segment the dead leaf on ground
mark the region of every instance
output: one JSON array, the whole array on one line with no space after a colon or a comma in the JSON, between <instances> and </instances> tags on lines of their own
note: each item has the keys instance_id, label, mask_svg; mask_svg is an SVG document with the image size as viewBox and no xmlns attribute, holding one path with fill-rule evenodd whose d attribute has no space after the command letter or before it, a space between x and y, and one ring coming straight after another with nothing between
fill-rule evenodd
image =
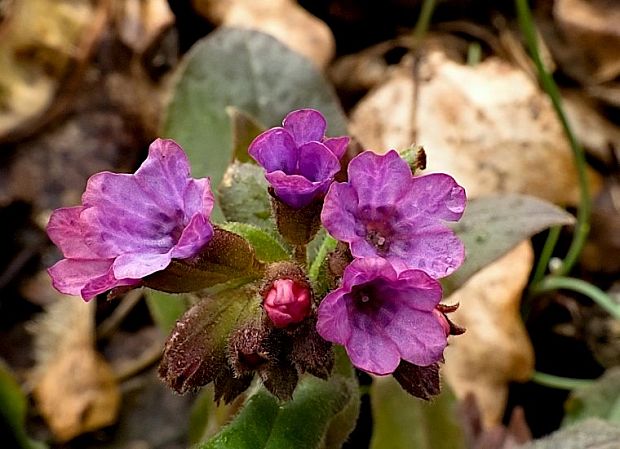
<instances>
[{"instance_id":1,"label":"dead leaf on ground","mask_svg":"<svg viewBox=\"0 0 620 449\"><path fill-rule=\"evenodd\" d=\"M174 16L166 0L126 0L114 3L114 21L121 41L134 51L135 54L140 55L144 53L162 33L165 30L174 24Z\"/></svg>"},{"instance_id":2,"label":"dead leaf on ground","mask_svg":"<svg viewBox=\"0 0 620 449\"><path fill-rule=\"evenodd\" d=\"M324 22L309 13L294 0L193 0L194 7L198 12L217 25L240 27L260 31L271 35L292 49L304 55L314 62L319 68L325 68L334 55L335 51L335 42L332 32Z\"/></svg>"},{"instance_id":3,"label":"dead leaf on ground","mask_svg":"<svg viewBox=\"0 0 620 449\"><path fill-rule=\"evenodd\" d=\"M459 325L468 329L464 335L451 339L445 355L446 361L444 373L448 382L457 396L461 398L472 392L480 406L482 421L486 426L494 426L500 423L504 413L508 392L508 384L513 381L525 381L529 379L534 365L533 349L519 313L521 296L533 264L533 251L528 240L522 243L509 253L475 275L460 289L445 300L449 304L460 303L460 308L449 317Z\"/></svg>"},{"instance_id":4,"label":"dead leaf on ground","mask_svg":"<svg viewBox=\"0 0 620 449\"><path fill-rule=\"evenodd\" d=\"M610 274L620 273L620 180L610 177L606 181L600 193L593 201L591 220L591 230L581 257L581 262L588 271Z\"/></svg>"},{"instance_id":5,"label":"dead leaf on ground","mask_svg":"<svg viewBox=\"0 0 620 449\"><path fill-rule=\"evenodd\" d=\"M515 449L520 445L528 442L532 440L532 434L525 419L524 410L520 407L516 407L512 412L507 426L500 424L490 427L485 427L482 422L479 406L473 394L467 394L463 400L457 405L457 410L469 449Z\"/></svg>"},{"instance_id":6,"label":"dead leaf on ground","mask_svg":"<svg viewBox=\"0 0 620 449\"><path fill-rule=\"evenodd\" d=\"M620 159L620 128L603 116L600 112L600 107L592 100L578 91L572 90L563 92L563 105L569 121L573 130L579 141L583 144L587 151L600 160L608 164L613 164L613 156L612 151L615 151L617 159Z\"/></svg>"},{"instance_id":7,"label":"dead leaf on ground","mask_svg":"<svg viewBox=\"0 0 620 449\"><path fill-rule=\"evenodd\" d=\"M85 303L74 297L58 295L57 300L40 319L33 323L32 330L36 339L36 355L37 363L32 374L33 394L37 407L58 441L67 441L77 436L112 424L116 421L120 404L120 393L112 371L106 361L95 349L95 335L94 320L95 302Z\"/></svg>"},{"instance_id":8,"label":"dead leaf on ground","mask_svg":"<svg viewBox=\"0 0 620 449\"><path fill-rule=\"evenodd\" d=\"M553 10L553 15L563 35L567 49L574 55L574 63L578 62L577 67L568 67L564 68L570 72L574 70L585 70L588 75L585 80L587 84L598 83L612 80L620 74L620 3L615 0L555 0Z\"/></svg>"},{"instance_id":9,"label":"dead leaf on ground","mask_svg":"<svg viewBox=\"0 0 620 449\"><path fill-rule=\"evenodd\" d=\"M578 183L570 148L548 98L525 74L498 58L491 57L474 67L459 64L448 59L443 53L435 51L430 53L420 67L417 108L413 116L414 82L411 68L404 64L382 85L371 91L356 107L352 114L350 130L366 147L382 152L392 148L407 148L413 141L424 146L428 157L428 172L440 171L450 173L465 187L470 197L486 194L510 192L530 194L558 204L576 204L578 197ZM600 184L599 177L593 172L589 172L593 191Z\"/></svg>"},{"instance_id":10,"label":"dead leaf on ground","mask_svg":"<svg viewBox=\"0 0 620 449\"><path fill-rule=\"evenodd\" d=\"M58 89L80 78L82 72L77 68L87 60L104 28L107 18L107 1L33 0L17 0L9 3L6 17L0 24L0 109L0 140L13 140L32 133L51 116L50 110Z\"/></svg>"}]
</instances>

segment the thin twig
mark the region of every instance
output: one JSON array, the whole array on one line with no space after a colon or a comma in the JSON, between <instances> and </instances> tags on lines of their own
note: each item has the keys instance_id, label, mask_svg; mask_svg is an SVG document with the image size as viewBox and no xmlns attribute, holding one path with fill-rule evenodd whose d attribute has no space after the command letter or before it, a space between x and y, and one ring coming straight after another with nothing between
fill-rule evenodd
<instances>
[{"instance_id":1,"label":"thin twig","mask_svg":"<svg viewBox=\"0 0 620 449\"><path fill-rule=\"evenodd\" d=\"M143 297L143 292L140 288L139 290L133 290L127 293L116 308L109 317L102 322L97 328L96 332L98 340L106 339L117 329L125 318Z\"/></svg>"}]
</instances>

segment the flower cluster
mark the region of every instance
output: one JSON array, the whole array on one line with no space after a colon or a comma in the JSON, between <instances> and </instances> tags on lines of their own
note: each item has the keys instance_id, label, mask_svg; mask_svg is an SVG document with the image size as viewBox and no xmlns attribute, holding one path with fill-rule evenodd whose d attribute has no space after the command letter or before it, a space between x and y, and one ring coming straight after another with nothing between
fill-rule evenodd
<instances>
[{"instance_id":1,"label":"flower cluster","mask_svg":"<svg viewBox=\"0 0 620 449\"><path fill-rule=\"evenodd\" d=\"M376 375L392 374L410 394L426 398L438 392L438 369L449 335L463 332L445 316L456 308L441 305L442 290L438 280L456 270L464 260L464 245L444 222L459 220L467 203L464 190L448 174L413 175L411 166L394 149L382 155L366 150L348 163L346 183L334 181L350 138L326 136L327 122L318 110L304 109L288 113L282 124L257 136L247 149L250 155L264 170L273 207L272 214L280 240L254 227L212 225L210 217L214 202L208 178L192 179L187 157L175 141L158 139L151 145L147 159L134 174L99 173L90 177L80 206L57 209L50 218L47 233L65 257L48 270L58 291L88 300L113 288L145 286L169 292L196 292L199 301L178 321L166 344L159 375L174 389L181 393L213 381L217 399L232 400L249 386L256 373L270 392L283 399L290 399L300 376L306 372L326 379L334 363L331 343L343 345L354 367ZM317 263L320 267L310 280L306 248L321 226L340 244ZM278 245L285 244L277 251L263 245Z\"/></svg>"},{"instance_id":2,"label":"flower cluster","mask_svg":"<svg viewBox=\"0 0 620 449\"><path fill-rule=\"evenodd\" d=\"M341 286L326 296L318 311L318 331L325 339L345 346L353 364L363 370L380 375L394 372L402 359L418 366L428 366L441 360L447 341L445 316L435 312L442 295L441 285L435 280L449 274L459 267L464 258L464 245L442 221L457 221L464 211L466 200L464 190L448 175L436 174L414 177L408 164L393 150L382 156L366 150L355 158L348 165L348 182L331 184L321 215L323 225L333 237L348 244L354 260L345 270Z\"/></svg>"}]
</instances>

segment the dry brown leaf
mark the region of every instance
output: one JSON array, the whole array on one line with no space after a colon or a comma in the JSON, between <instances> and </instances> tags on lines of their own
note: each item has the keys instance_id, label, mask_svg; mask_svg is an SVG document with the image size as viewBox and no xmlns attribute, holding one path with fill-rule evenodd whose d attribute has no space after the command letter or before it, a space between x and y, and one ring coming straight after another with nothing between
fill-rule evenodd
<instances>
[{"instance_id":1,"label":"dry brown leaf","mask_svg":"<svg viewBox=\"0 0 620 449\"><path fill-rule=\"evenodd\" d=\"M470 197L493 193L511 192L535 195L558 204L576 204L578 197L578 184L570 148L548 98L526 75L498 58L492 57L473 67L459 64L448 59L442 52L434 51L426 58L419 71L418 97L415 120L413 116L414 82L411 68L404 64L382 85L371 91L357 106L352 114L350 130L366 147L382 152L392 148L405 148L416 142L423 145L428 156L428 170L450 173L465 187ZM600 183L597 175L591 171L592 186L595 191Z\"/></svg>"},{"instance_id":2,"label":"dry brown leaf","mask_svg":"<svg viewBox=\"0 0 620 449\"><path fill-rule=\"evenodd\" d=\"M620 74L620 2L613 0L556 0L554 4L553 15L562 32L567 46L573 52L578 52L581 56L579 63L586 66L581 68L589 72L588 83L599 83L612 80Z\"/></svg>"},{"instance_id":3,"label":"dry brown leaf","mask_svg":"<svg viewBox=\"0 0 620 449\"><path fill-rule=\"evenodd\" d=\"M332 32L326 24L306 11L293 0L193 0L194 8L211 21L219 25L241 27L260 31L272 35L286 45L310 59L320 68L325 68L334 55L335 51L335 42Z\"/></svg>"},{"instance_id":4,"label":"dry brown leaf","mask_svg":"<svg viewBox=\"0 0 620 449\"><path fill-rule=\"evenodd\" d=\"M449 317L457 324L467 329L465 334L451 339L445 355L446 361L444 373L448 382L458 397L462 399L469 393L473 393L480 407L483 423L490 427L500 424L505 408L508 392L508 384L512 381L525 381L530 378L534 364L533 348L521 319L519 311L522 292L526 285L533 262L533 253L530 242L526 240L509 253L474 276L459 290L446 299L446 304L460 303L460 308Z\"/></svg>"},{"instance_id":5,"label":"dry brown leaf","mask_svg":"<svg viewBox=\"0 0 620 449\"><path fill-rule=\"evenodd\" d=\"M587 150L601 160L611 165L612 161L612 150L616 152L617 158L620 159L620 129L608 120L600 113L600 109L595 103L584 95L577 91L565 91L563 94L564 108L572 128L580 142L585 146Z\"/></svg>"},{"instance_id":6,"label":"dry brown leaf","mask_svg":"<svg viewBox=\"0 0 620 449\"><path fill-rule=\"evenodd\" d=\"M113 373L106 361L95 350L94 318L95 302L85 303L76 298L58 295L56 302L50 307L42 318L33 324L32 329L36 339L37 364L33 372L32 381L34 385L33 394L37 407L58 441L67 441L81 434L113 424L118 414L120 402L120 393Z\"/></svg>"},{"instance_id":7,"label":"dry brown leaf","mask_svg":"<svg viewBox=\"0 0 620 449\"><path fill-rule=\"evenodd\" d=\"M16 0L9 3L5 19L0 24L0 139L14 139L32 133L34 126L33 121L39 118L50 107L59 87L73 78L79 77L80 73L75 67L85 61L90 54L107 18L107 2L59 0Z\"/></svg>"}]
</instances>

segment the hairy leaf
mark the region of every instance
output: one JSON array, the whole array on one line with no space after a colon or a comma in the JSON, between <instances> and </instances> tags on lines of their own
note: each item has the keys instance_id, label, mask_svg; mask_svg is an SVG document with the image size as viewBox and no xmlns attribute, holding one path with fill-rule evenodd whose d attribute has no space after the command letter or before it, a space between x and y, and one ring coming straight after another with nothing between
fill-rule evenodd
<instances>
[{"instance_id":1,"label":"hairy leaf","mask_svg":"<svg viewBox=\"0 0 620 449\"><path fill-rule=\"evenodd\" d=\"M454 273L442 281L446 295L460 287L474 274L506 253L520 242L549 227L559 225L568 225L574 223L574 217L559 207L538 198L517 194L509 194L477 198L470 201L461 220L451 227L463 241L466 249L466 259L462 266Z\"/></svg>"},{"instance_id":2,"label":"hairy leaf","mask_svg":"<svg viewBox=\"0 0 620 449\"><path fill-rule=\"evenodd\" d=\"M320 110L328 120L330 135L343 135L346 131L346 121L334 91L311 61L296 53L272 37L262 33L245 29L222 28L197 43L187 54L176 76L176 82L171 101L168 106L162 130L163 136L175 139L188 153L195 177L210 176L213 184L218 185L230 160L233 146L231 124L225 108L232 106L253 117L258 122L268 127L279 125L286 114L294 109L310 107Z\"/></svg>"},{"instance_id":3,"label":"hairy leaf","mask_svg":"<svg viewBox=\"0 0 620 449\"><path fill-rule=\"evenodd\" d=\"M443 392L430 403L425 402L411 396L391 377L376 378L371 388L371 398L373 417L373 433L370 449L381 449L385 448L396 449L458 449L465 448L464 438L460 429L456 422L456 417L454 411L455 399L451 392L444 385Z\"/></svg>"}]
</instances>

